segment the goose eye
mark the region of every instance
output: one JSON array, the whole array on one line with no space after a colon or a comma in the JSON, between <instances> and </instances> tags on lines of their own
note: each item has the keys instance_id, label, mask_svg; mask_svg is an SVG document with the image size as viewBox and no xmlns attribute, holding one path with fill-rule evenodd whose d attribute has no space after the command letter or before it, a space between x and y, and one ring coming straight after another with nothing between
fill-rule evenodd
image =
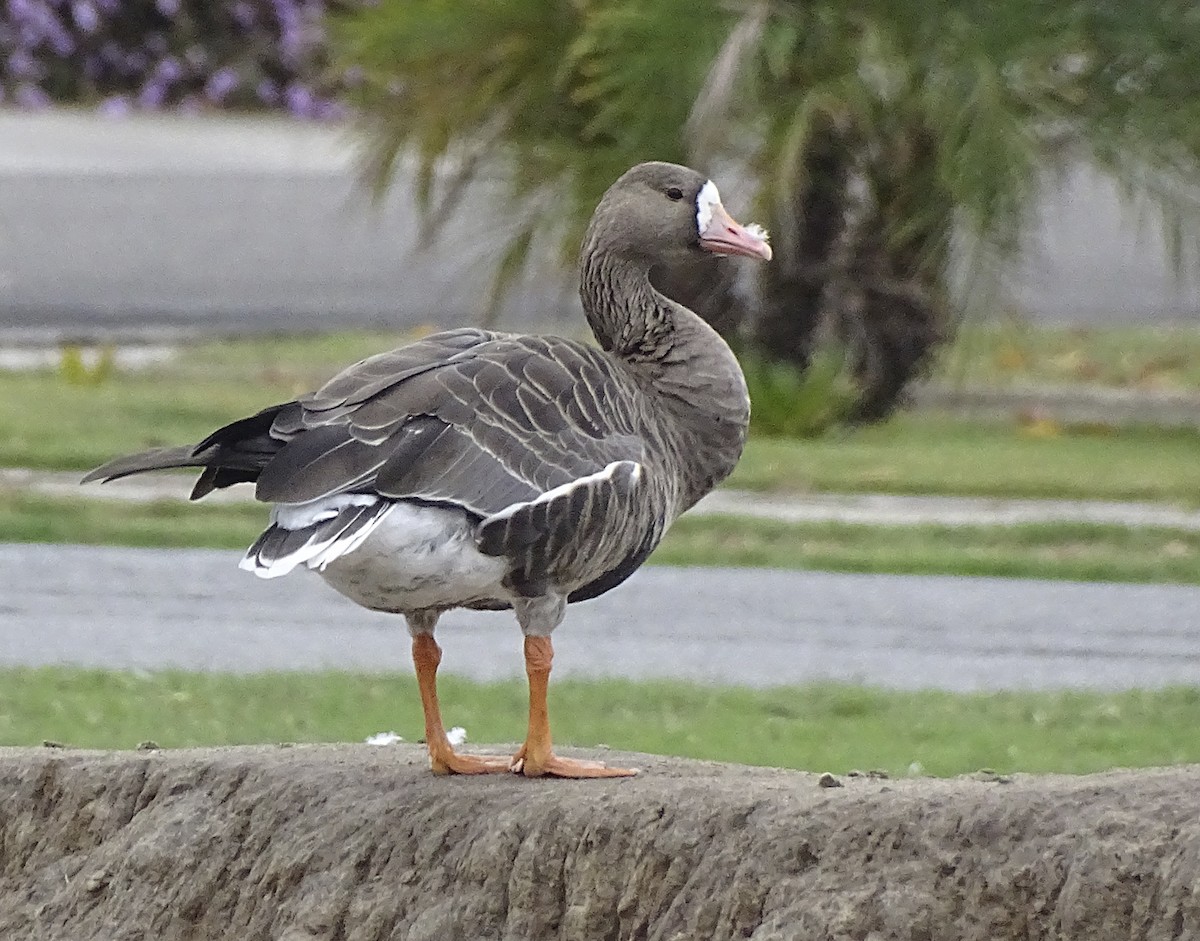
<instances>
[{"instance_id":1,"label":"goose eye","mask_svg":"<svg viewBox=\"0 0 1200 941\"><path fill-rule=\"evenodd\" d=\"M677 187L671 187L666 190L666 195L672 200L677 201L683 199L683 193L681 189Z\"/></svg>"}]
</instances>

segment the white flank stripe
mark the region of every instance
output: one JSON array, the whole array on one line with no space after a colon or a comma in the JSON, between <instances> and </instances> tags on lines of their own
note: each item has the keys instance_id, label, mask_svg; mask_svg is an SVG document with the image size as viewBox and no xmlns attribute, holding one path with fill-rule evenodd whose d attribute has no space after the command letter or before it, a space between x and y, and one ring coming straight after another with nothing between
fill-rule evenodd
<instances>
[{"instance_id":1,"label":"white flank stripe","mask_svg":"<svg viewBox=\"0 0 1200 941\"><path fill-rule=\"evenodd\" d=\"M634 482L640 477L642 465L633 461L617 461L609 464L603 470L577 479L549 490L533 500L515 503L488 517L487 522L508 518L524 508L551 501L568 494L577 488L590 486L595 483L610 480L619 468L632 465L631 477Z\"/></svg>"},{"instance_id":2,"label":"white flank stripe","mask_svg":"<svg viewBox=\"0 0 1200 941\"><path fill-rule=\"evenodd\" d=\"M720 205L721 201L718 190L714 183L710 180L703 185L696 198L697 212L697 230L700 235L704 234L710 224L714 207Z\"/></svg>"}]
</instances>

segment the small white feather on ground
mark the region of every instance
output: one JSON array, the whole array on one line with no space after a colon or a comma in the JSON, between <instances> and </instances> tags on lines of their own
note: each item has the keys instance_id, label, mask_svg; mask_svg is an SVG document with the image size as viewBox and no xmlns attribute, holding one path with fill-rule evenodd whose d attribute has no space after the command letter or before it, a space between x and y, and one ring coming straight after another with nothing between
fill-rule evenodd
<instances>
[{"instance_id":1,"label":"small white feather on ground","mask_svg":"<svg viewBox=\"0 0 1200 941\"><path fill-rule=\"evenodd\" d=\"M372 746L386 746L401 743L405 740L393 731L374 733L366 738L365 743Z\"/></svg>"}]
</instances>

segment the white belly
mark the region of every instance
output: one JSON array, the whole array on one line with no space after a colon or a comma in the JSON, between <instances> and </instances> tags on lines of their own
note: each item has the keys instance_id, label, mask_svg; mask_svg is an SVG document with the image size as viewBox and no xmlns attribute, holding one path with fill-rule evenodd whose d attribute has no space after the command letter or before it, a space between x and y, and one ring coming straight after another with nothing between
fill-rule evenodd
<instances>
[{"instance_id":1,"label":"white belly","mask_svg":"<svg viewBox=\"0 0 1200 941\"><path fill-rule=\"evenodd\" d=\"M364 607L390 612L451 608L490 600L507 602L512 594L500 583L507 569L504 559L481 554L476 547L472 528L465 514L454 510L401 503L394 506L358 547L328 562L320 574L333 588Z\"/></svg>"}]
</instances>

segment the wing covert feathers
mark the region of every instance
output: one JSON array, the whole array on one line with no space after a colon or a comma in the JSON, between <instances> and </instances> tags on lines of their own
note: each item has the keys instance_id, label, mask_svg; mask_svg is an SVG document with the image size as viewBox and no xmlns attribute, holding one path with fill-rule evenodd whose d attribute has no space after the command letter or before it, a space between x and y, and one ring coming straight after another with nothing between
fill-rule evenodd
<instances>
[{"instance_id":1,"label":"wing covert feathers","mask_svg":"<svg viewBox=\"0 0 1200 941\"><path fill-rule=\"evenodd\" d=\"M643 448L631 407L622 407L622 400L638 394L598 351L572 341L463 330L433 335L402 349L363 360L299 403L303 410L298 425L291 413L274 429L278 435L293 435L259 477L258 498L281 502L303 502L336 492L357 491L457 505L483 518L599 471L616 460L641 460Z\"/></svg>"}]
</instances>

